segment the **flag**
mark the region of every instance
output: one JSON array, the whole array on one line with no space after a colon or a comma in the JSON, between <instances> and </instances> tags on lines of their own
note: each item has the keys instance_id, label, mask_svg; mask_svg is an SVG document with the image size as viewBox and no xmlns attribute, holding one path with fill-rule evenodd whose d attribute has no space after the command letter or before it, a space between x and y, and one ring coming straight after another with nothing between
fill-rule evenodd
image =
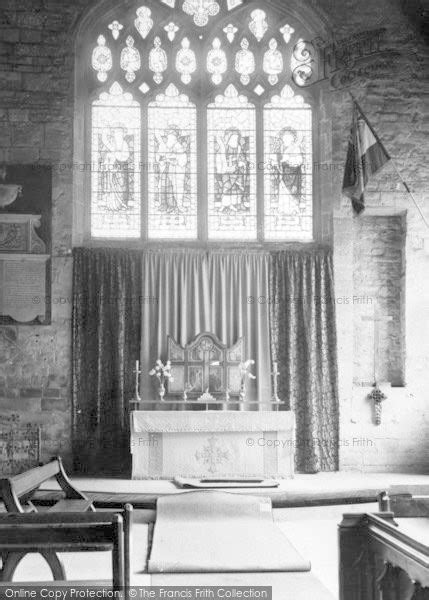
<instances>
[{"instance_id":1,"label":"flag","mask_svg":"<svg viewBox=\"0 0 429 600\"><path fill-rule=\"evenodd\" d=\"M343 193L351 198L354 211L358 214L364 210L364 192L368 181L371 176L379 171L384 164L390 160L390 157L374 130L354 99L353 104L353 120L350 137L344 174L343 185Z\"/></svg>"}]
</instances>

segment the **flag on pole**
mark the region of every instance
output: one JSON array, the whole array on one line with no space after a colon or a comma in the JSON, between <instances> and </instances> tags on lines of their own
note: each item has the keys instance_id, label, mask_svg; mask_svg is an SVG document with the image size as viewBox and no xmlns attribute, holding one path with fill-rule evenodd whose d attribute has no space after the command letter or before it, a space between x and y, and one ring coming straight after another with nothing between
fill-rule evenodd
<instances>
[{"instance_id":1,"label":"flag on pole","mask_svg":"<svg viewBox=\"0 0 429 600\"><path fill-rule=\"evenodd\" d=\"M353 119L344 174L343 185L343 193L351 199L354 211L358 214L363 211L365 206L364 199L364 194L365 188L370 177L379 171L384 164L390 160L390 157L377 135L355 100L353 98Z\"/></svg>"}]
</instances>

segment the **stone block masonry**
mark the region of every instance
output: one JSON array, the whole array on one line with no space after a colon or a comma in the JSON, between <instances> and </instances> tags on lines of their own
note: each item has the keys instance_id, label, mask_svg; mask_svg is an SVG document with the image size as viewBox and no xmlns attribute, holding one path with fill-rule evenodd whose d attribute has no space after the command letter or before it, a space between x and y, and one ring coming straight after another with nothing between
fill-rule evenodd
<instances>
[{"instance_id":1,"label":"stone block masonry","mask_svg":"<svg viewBox=\"0 0 429 600\"><path fill-rule=\"evenodd\" d=\"M405 379L405 244L406 239L405 218L398 215L390 216L367 216L363 216L354 220L354 263L353 267L354 291L354 336L356 349L354 359L354 384L359 385L373 383L374 377L374 321L363 321L363 317L378 318L379 344L375 377L380 382L389 382L395 386L402 386Z\"/></svg>"}]
</instances>

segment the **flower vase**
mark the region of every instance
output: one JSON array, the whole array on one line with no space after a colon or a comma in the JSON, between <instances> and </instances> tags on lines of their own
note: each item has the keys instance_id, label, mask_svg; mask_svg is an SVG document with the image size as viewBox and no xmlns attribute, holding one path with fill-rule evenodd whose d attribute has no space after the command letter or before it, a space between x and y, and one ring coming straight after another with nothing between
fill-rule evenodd
<instances>
[{"instance_id":1,"label":"flower vase","mask_svg":"<svg viewBox=\"0 0 429 600\"><path fill-rule=\"evenodd\" d=\"M166 392L165 387L163 383L161 383L159 387L159 391L160 401L164 401L164 397Z\"/></svg>"}]
</instances>

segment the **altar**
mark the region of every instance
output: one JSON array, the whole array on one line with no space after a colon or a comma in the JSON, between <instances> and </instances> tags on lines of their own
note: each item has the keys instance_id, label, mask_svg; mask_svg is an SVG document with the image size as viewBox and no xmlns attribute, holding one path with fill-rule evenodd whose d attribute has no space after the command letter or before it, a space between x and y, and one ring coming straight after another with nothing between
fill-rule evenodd
<instances>
[{"instance_id":1,"label":"altar","mask_svg":"<svg viewBox=\"0 0 429 600\"><path fill-rule=\"evenodd\" d=\"M294 414L290 411L131 411L131 435L132 479L172 479L176 477L213 478L235 478L255 477L276 479L293 477L294 467Z\"/></svg>"}]
</instances>

